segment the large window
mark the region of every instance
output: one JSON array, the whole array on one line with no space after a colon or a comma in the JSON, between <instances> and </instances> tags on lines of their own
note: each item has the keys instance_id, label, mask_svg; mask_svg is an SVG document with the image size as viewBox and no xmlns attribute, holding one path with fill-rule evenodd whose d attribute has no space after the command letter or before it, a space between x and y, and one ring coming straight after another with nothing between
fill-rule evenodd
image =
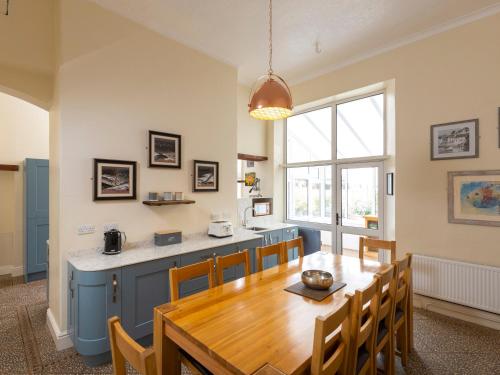
<instances>
[{"instance_id":1,"label":"large window","mask_svg":"<svg viewBox=\"0 0 500 375\"><path fill-rule=\"evenodd\" d=\"M369 233L379 235L383 221L380 217L380 184L383 170L385 127L385 107L384 92L332 103L323 107L299 113L287 119L285 128L286 134L286 217L289 221L301 223L323 230L323 236L331 238L331 246L343 241L349 246L349 239Z\"/></svg>"}]
</instances>

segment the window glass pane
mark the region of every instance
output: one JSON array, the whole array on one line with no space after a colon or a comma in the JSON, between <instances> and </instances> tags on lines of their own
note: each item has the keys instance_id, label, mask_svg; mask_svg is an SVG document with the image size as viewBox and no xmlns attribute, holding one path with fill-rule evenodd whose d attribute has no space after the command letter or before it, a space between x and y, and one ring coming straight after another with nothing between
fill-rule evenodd
<instances>
[{"instance_id":1,"label":"window glass pane","mask_svg":"<svg viewBox=\"0 0 500 375\"><path fill-rule=\"evenodd\" d=\"M331 223L331 205L332 201L331 192L332 181L331 170L331 166L318 166L314 167L287 168L287 211L288 219L295 220L322 223Z\"/></svg>"},{"instance_id":2,"label":"window glass pane","mask_svg":"<svg viewBox=\"0 0 500 375\"><path fill-rule=\"evenodd\" d=\"M341 183L342 195L341 207L342 223L343 226L361 227L371 229L378 229L378 167L368 167L366 168L348 168L342 169L342 179Z\"/></svg>"},{"instance_id":3,"label":"window glass pane","mask_svg":"<svg viewBox=\"0 0 500 375\"><path fill-rule=\"evenodd\" d=\"M337 105L337 159L358 157L362 157L383 155L384 149L384 94L380 94L360 99Z\"/></svg>"},{"instance_id":4,"label":"window glass pane","mask_svg":"<svg viewBox=\"0 0 500 375\"><path fill-rule=\"evenodd\" d=\"M331 118L332 108L328 107L321 109L312 111L302 114L292 116L287 119L287 163L329 160L332 158L331 147L331 135L332 131Z\"/></svg>"}]
</instances>

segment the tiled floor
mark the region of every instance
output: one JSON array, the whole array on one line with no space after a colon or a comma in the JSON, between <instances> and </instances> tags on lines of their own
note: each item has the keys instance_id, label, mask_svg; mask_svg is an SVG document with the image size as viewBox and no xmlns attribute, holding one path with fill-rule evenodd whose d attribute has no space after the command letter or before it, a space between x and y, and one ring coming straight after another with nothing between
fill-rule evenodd
<instances>
[{"instance_id":1,"label":"tiled floor","mask_svg":"<svg viewBox=\"0 0 500 375\"><path fill-rule=\"evenodd\" d=\"M28 284L12 285L0 289L0 371L0 375L36 374L112 374L111 365L92 368L86 366L81 357L72 348L62 351L56 351L46 324L46 291L45 282L41 281ZM397 374L413 374L417 375L434 374L445 375L449 374L500 375L500 332L422 310L415 310L415 349L410 356L409 365L404 369L397 359Z\"/></svg>"}]
</instances>

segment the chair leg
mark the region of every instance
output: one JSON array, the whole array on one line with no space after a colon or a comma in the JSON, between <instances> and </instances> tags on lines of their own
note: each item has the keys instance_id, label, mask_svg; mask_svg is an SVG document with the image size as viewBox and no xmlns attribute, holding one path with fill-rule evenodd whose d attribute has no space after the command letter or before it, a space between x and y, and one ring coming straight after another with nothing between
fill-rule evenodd
<instances>
[{"instance_id":1,"label":"chair leg","mask_svg":"<svg viewBox=\"0 0 500 375\"><path fill-rule=\"evenodd\" d=\"M397 339L398 345L401 355L401 361L403 366L407 366L408 362L408 347L407 328L407 324L406 319L403 324L399 327L397 334Z\"/></svg>"}]
</instances>

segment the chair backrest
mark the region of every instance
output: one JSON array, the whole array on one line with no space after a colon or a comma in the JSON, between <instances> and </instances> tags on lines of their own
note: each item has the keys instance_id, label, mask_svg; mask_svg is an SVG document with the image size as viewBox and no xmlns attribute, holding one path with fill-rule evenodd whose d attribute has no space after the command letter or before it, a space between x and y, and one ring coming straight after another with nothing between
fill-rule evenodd
<instances>
[{"instance_id":1,"label":"chair backrest","mask_svg":"<svg viewBox=\"0 0 500 375\"><path fill-rule=\"evenodd\" d=\"M154 350L151 348L146 349L133 340L124 330L118 317L114 316L108 320L108 327L112 357L113 369L113 375L125 375L126 371L125 360L142 375L156 375L156 363Z\"/></svg>"},{"instance_id":2,"label":"chair backrest","mask_svg":"<svg viewBox=\"0 0 500 375\"><path fill-rule=\"evenodd\" d=\"M350 319L352 298L347 297L337 309L337 310L325 316L320 316L316 318L314 335L313 348L311 363L311 375L317 375L336 374L347 375L348 359L351 333L350 328L351 324ZM330 336L341 327L339 331L332 337Z\"/></svg>"},{"instance_id":3,"label":"chair backrest","mask_svg":"<svg viewBox=\"0 0 500 375\"><path fill-rule=\"evenodd\" d=\"M359 258L364 260L364 252L365 248L373 248L378 250L381 249L390 251L391 263L396 260L396 241L390 241L374 239L361 236L359 238Z\"/></svg>"},{"instance_id":4,"label":"chair backrest","mask_svg":"<svg viewBox=\"0 0 500 375\"><path fill-rule=\"evenodd\" d=\"M380 280L375 276L372 281L366 288L356 290L353 297L351 317L351 344L349 364L349 368L356 368L358 360L358 351L363 345L365 350L369 353L369 357L366 362L359 370L372 366L373 358L373 347L376 334L375 328L377 321L377 314L379 293L379 286Z\"/></svg>"},{"instance_id":5,"label":"chair backrest","mask_svg":"<svg viewBox=\"0 0 500 375\"><path fill-rule=\"evenodd\" d=\"M287 262L288 260L287 252L285 250L285 242L280 242L275 244L262 247L256 247L256 255L257 271L263 271L263 261L265 257L272 255L277 255L278 259L278 264L282 264Z\"/></svg>"},{"instance_id":6,"label":"chair backrest","mask_svg":"<svg viewBox=\"0 0 500 375\"><path fill-rule=\"evenodd\" d=\"M300 236L296 238L285 242L285 249L288 255L288 250L295 248L298 248L299 257L303 257L304 255L304 249L303 238Z\"/></svg>"},{"instance_id":7,"label":"chair backrest","mask_svg":"<svg viewBox=\"0 0 500 375\"><path fill-rule=\"evenodd\" d=\"M395 304L399 306L403 311L406 311L407 304L407 300L409 293L411 272L411 268L412 254L407 254L402 260L394 262L396 273L396 283Z\"/></svg>"},{"instance_id":8,"label":"chair backrest","mask_svg":"<svg viewBox=\"0 0 500 375\"><path fill-rule=\"evenodd\" d=\"M169 270L170 286L170 297L172 302L179 299L179 283L183 281L189 280L197 277L204 276L208 276L208 287L212 289L215 285L214 274L214 263L212 258L209 258L208 260L201 262L182 267L174 267Z\"/></svg>"},{"instance_id":9,"label":"chair backrest","mask_svg":"<svg viewBox=\"0 0 500 375\"><path fill-rule=\"evenodd\" d=\"M376 274L375 277L379 279L379 294L377 312L377 322L375 332L379 332L379 326L384 319L386 327L391 327L394 314L393 312L395 299L396 288L395 267L391 265L390 267L383 271Z\"/></svg>"},{"instance_id":10,"label":"chair backrest","mask_svg":"<svg viewBox=\"0 0 500 375\"><path fill-rule=\"evenodd\" d=\"M244 264L245 272L245 276L247 276L251 273L250 268L250 261L249 257L248 250L244 249L246 250L225 256L216 256L216 267L217 279L218 285L222 285L224 282L224 278L223 273L224 269L235 266L240 264Z\"/></svg>"}]
</instances>

